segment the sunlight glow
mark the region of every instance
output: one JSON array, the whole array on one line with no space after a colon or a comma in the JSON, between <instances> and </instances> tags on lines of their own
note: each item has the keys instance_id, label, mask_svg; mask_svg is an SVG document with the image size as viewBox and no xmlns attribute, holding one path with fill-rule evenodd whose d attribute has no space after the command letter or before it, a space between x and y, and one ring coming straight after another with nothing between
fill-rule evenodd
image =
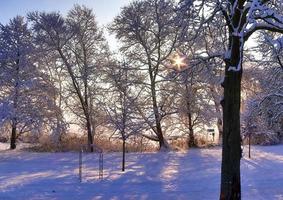
<instances>
[{"instance_id":1,"label":"sunlight glow","mask_svg":"<svg viewBox=\"0 0 283 200\"><path fill-rule=\"evenodd\" d=\"M180 56L180 54L176 54L172 60L173 62L173 66L176 70L181 71L185 66L186 68L187 64L185 61L186 57L184 56Z\"/></svg>"}]
</instances>

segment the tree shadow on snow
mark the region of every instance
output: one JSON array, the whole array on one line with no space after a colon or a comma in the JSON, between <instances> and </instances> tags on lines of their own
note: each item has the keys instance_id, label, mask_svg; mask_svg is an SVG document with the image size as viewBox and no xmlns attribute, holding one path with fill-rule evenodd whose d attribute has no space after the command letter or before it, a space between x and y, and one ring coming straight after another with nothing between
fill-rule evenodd
<instances>
[{"instance_id":1,"label":"tree shadow on snow","mask_svg":"<svg viewBox=\"0 0 283 200\"><path fill-rule=\"evenodd\" d=\"M256 199L260 200L271 199L283 199L283 191L282 187L283 183L283 156L282 151L279 147L283 148L282 144L281 146L252 146L251 159L247 158L248 152L244 152L246 156L242 159L241 172L242 170L242 177L243 199Z\"/></svg>"}]
</instances>

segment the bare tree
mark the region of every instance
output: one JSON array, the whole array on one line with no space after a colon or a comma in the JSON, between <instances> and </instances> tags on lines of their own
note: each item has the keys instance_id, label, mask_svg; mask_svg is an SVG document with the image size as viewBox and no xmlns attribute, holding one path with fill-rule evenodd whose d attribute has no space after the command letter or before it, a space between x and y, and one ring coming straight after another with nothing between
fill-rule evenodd
<instances>
[{"instance_id":1,"label":"bare tree","mask_svg":"<svg viewBox=\"0 0 283 200\"><path fill-rule=\"evenodd\" d=\"M174 78L171 80L175 82L174 86L177 93L176 97L177 112L180 117L177 123L181 122L180 125L185 127L185 130L182 130L188 137L187 141L188 147L196 147L196 142L195 137L196 129L204 130L201 128L205 125L209 125L211 120L211 114L209 114L211 108L210 102L208 98L207 86L203 80L201 79L202 69L198 69L197 67L187 67L186 69L180 72L175 72Z\"/></svg>"},{"instance_id":2,"label":"bare tree","mask_svg":"<svg viewBox=\"0 0 283 200\"><path fill-rule=\"evenodd\" d=\"M70 96L74 102L78 102L76 109L70 109L78 118L82 120L87 131L88 140L88 144L93 144L93 124L92 115L94 106L93 105L93 101L96 88L95 87L99 76L97 72L98 67L101 67L103 60L107 58L107 54L108 48L104 41L101 30L97 26L92 10L85 7L76 5L69 13L66 19L62 18L60 14L56 13L39 13L37 12L29 14L29 18L33 23L33 28L37 35L37 40L47 47L45 48L57 52L67 72L70 82L69 92Z\"/></svg>"},{"instance_id":3,"label":"bare tree","mask_svg":"<svg viewBox=\"0 0 283 200\"><path fill-rule=\"evenodd\" d=\"M50 81L48 76L41 71L42 67L39 63L40 57L34 44L31 32L28 28L28 26L23 17L17 17L12 19L8 25L1 25L0 36L1 49L0 52L0 72L1 78L0 85L1 89L0 102L2 112L1 113L0 122L11 122L11 142L10 149L16 149L16 139L22 134L28 132L37 132L39 133L49 127L49 128L55 130L56 116L60 114L60 110L54 103L53 99L58 93ZM62 121L61 117L58 121Z\"/></svg>"},{"instance_id":4,"label":"bare tree","mask_svg":"<svg viewBox=\"0 0 283 200\"><path fill-rule=\"evenodd\" d=\"M143 125L144 123L138 118L138 114L136 110L136 101L140 93L132 89L133 87L135 72L130 70L129 66L125 62L123 63L116 64L109 66L108 75L108 80L110 84L110 88L105 96L107 102L105 102L105 109L107 113L108 117L108 124L114 129L114 133L118 132L122 141L123 146L122 151L122 171L125 171L125 162L126 144L126 140L130 137L135 135L140 134L144 127Z\"/></svg>"},{"instance_id":5,"label":"bare tree","mask_svg":"<svg viewBox=\"0 0 283 200\"><path fill-rule=\"evenodd\" d=\"M168 59L177 44L179 36L184 29L183 23L177 20L177 15L174 11L174 6L172 1L158 0L151 1L147 0L148 1L134 1L129 6L124 7L120 15L115 18L114 22L110 28L122 42L122 51L126 56L135 61L135 65L141 70L147 73L147 78L145 79L143 84L147 86L146 89L149 90L149 97L147 101L151 101L152 110L154 117L154 126L152 126L152 130L155 134L157 136L160 148L169 148L164 136L162 129L162 117L159 99L160 93L159 89L161 80L160 73L160 69L164 60Z\"/></svg>"}]
</instances>

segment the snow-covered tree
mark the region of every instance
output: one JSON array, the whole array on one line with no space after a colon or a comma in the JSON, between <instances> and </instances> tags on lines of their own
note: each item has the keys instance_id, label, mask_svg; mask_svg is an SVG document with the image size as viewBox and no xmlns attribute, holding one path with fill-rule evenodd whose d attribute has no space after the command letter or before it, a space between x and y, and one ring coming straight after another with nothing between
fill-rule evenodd
<instances>
[{"instance_id":1,"label":"snow-covered tree","mask_svg":"<svg viewBox=\"0 0 283 200\"><path fill-rule=\"evenodd\" d=\"M267 140L269 136L268 133L273 134L278 134L278 138L279 137L282 137L283 103L283 70L282 66L283 44L282 36L280 37L276 37L276 33L274 36L264 34L260 36L259 45L257 53L263 59L250 59L253 61L253 65L257 65L258 69L252 71L254 81L256 82L258 92L250 95L247 100L247 107L244 114L244 118L249 118L255 122L252 124L245 123L245 128L250 130L250 126L253 126L253 132L260 132L265 131ZM263 80L262 77L266 77ZM279 138L276 139L277 142Z\"/></svg>"},{"instance_id":2,"label":"snow-covered tree","mask_svg":"<svg viewBox=\"0 0 283 200\"><path fill-rule=\"evenodd\" d=\"M107 122L114 131L114 135L116 132L122 141L123 146L122 150L123 154L122 159L122 171L125 171L125 163L126 141L130 136L136 136L139 134L141 137L141 132L144 128L144 124L142 120L138 117L138 113L136 110L137 105L135 105L140 94L135 88L133 89L134 84L135 71L130 70L130 68L126 62L108 66L108 76L109 88L106 93L104 97L105 105L105 110L107 114Z\"/></svg>"},{"instance_id":3,"label":"snow-covered tree","mask_svg":"<svg viewBox=\"0 0 283 200\"><path fill-rule=\"evenodd\" d=\"M160 76L162 64L171 54L174 50L184 29L183 23L177 20L177 15L174 9L174 5L173 1L159 0L148 0L144 1L134 1L122 9L121 13L115 19L110 29L116 34L117 38L121 40L122 44L121 50L127 57L127 58L135 61L135 65L138 69L143 71L148 76L143 80L143 84L146 85L147 95L147 104L150 102L153 115L154 125L152 126L152 132L156 135L160 148L168 148L168 143L166 142L162 128L162 115L160 97L160 90L162 79ZM148 115L149 111L146 112L145 116Z\"/></svg>"},{"instance_id":4,"label":"snow-covered tree","mask_svg":"<svg viewBox=\"0 0 283 200\"><path fill-rule=\"evenodd\" d=\"M40 56L37 54L37 50L33 42L32 34L23 18L19 16L12 19L8 25L1 25L0 32L0 75L1 79L0 84L1 91L0 96L0 120L1 124L9 123L11 127L11 149L16 149L16 139L22 134L27 132L36 133L36 132L40 133L47 129L54 130L56 122L56 114L60 115L60 111L54 103L53 99L57 94L57 92L50 81L48 76L41 71L41 67L37 62Z\"/></svg>"},{"instance_id":5,"label":"snow-covered tree","mask_svg":"<svg viewBox=\"0 0 283 200\"><path fill-rule=\"evenodd\" d=\"M68 123L65 117L64 116L65 109L64 100L66 97L66 92L64 87L64 83L66 80L66 73L62 68L62 63L58 62L58 56L53 52L45 51L44 49L40 49L41 45L38 45L37 48L40 53L41 56L39 58L37 62L41 67L42 65L42 72L48 76L50 81L54 87L55 87L57 92L56 96L54 96L53 101L54 99L54 103L57 107L61 111L56 113L57 115L57 126L54 130L54 134L52 135L56 136L51 139L58 144L62 141L62 137L66 134ZM61 128L64 127L64 129Z\"/></svg>"},{"instance_id":6,"label":"snow-covered tree","mask_svg":"<svg viewBox=\"0 0 283 200\"><path fill-rule=\"evenodd\" d=\"M223 34L228 34L228 40L224 43L225 47L225 51L222 56L225 63L225 76L222 85L224 88L224 97L222 101L223 113L223 145L221 179L221 190L220 199L241 199L240 169L241 149L240 118L241 86L241 81L243 69L244 47L247 40L258 30L278 32L283 33L282 5L280 1L258 0L216 0L200 1L182 0L180 4L182 8L186 7L188 11L197 10L203 19L199 27L204 29L206 24L217 18L223 18L223 23L218 24L224 30ZM207 54L208 56L212 54Z\"/></svg>"},{"instance_id":7,"label":"snow-covered tree","mask_svg":"<svg viewBox=\"0 0 283 200\"><path fill-rule=\"evenodd\" d=\"M168 76L173 80L170 81L175 82L174 86L174 90L172 89L169 91L172 93L176 93L174 103L177 108L175 108L179 116L178 120L175 120L175 124L179 124L183 128L179 131L183 133L182 135L186 135L188 143L188 147L194 147L198 144L196 144L195 136L196 132L204 132L204 126L209 126L213 120L212 121L214 113L213 110L213 105L211 101L210 92L205 81L202 76L203 73L207 73L199 66L194 66L192 67L188 67L184 70L176 73L175 71L171 72Z\"/></svg>"},{"instance_id":8,"label":"snow-covered tree","mask_svg":"<svg viewBox=\"0 0 283 200\"><path fill-rule=\"evenodd\" d=\"M224 63L219 52L223 52L224 47L223 46L226 40L225 36L221 37L222 30L214 25L220 23L218 18L215 22L207 24L208 28L201 29L201 28L196 29L189 27L186 34L182 39L183 41L177 49L182 52L180 53L183 65L179 74L183 81L178 84L184 87L186 92L184 93L187 100L183 107L183 111L187 111L188 124L191 140L193 140L193 126L205 125L209 126L213 123L217 124L220 140L222 135L222 118L220 100L221 92L220 83L223 72L222 68ZM189 20L190 25L197 17L192 16ZM173 64L176 62L173 58Z\"/></svg>"},{"instance_id":9,"label":"snow-covered tree","mask_svg":"<svg viewBox=\"0 0 283 200\"><path fill-rule=\"evenodd\" d=\"M262 67L266 69L266 74L265 72L266 79L260 81L261 86L263 93L261 99L262 99L260 103L261 112L268 124L269 128L274 130L276 132L281 133L281 137L283 136L282 132L283 125L282 127L283 121L283 36L275 38L270 38L267 36L265 36L265 42L267 46L261 50L264 52L263 58L270 58L263 63L262 62Z\"/></svg>"},{"instance_id":10,"label":"snow-covered tree","mask_svg":"<svg viewBox=\"0 0 283 200\"><path fill-rule=\"evenodd\" d=\"M65 70L68 74L69 84L68 106L73 114L82 122L87 132L88 140L88 144L93 144L93 129L95 109L94 102L97 91L97 83L101 75L98 73L98 69L102 68L103 64L108 57L108 48L103 37L102 32L97 25L93 11L83 6L75 5L73 9L68 14L67 18L63 18L59 13L40 13L36 12L29 14L29 18L33 23L33 28L37 35L37 40L48 50L55 51L60 58Z\"/></svg>"}]
</instances>

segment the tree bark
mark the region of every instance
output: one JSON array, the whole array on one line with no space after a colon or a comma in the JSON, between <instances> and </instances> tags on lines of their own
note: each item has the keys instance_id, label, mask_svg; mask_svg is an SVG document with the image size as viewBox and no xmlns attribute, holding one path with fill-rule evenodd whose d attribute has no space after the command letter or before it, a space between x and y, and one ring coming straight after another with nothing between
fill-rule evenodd
<instances>
[{"instance_id":1,"label":"tree bark","mask_svg":"<svg viewBox=\"0 0 283 200\"><path fill-rule=\"evenodd\" d=\"M223 139L222 156L221 179L221 200L235 200L241 199L240 171L241 148L240 129L240 91L241 73L229 72L227 75L224 94L225 99L223 103Z\"/></svg>"},{"instance_id":2,"label":"tree bark","mask_svg":"<svg viewBox=\"0 0 283 200\"><path fill-rule=\"evenodd\" d=\"M227 74L224 94L223 111L223 139L222 156L221 179L221 200L235 200L241 199L240 171L241 148L240 129L240 91L241 73L229 72Z\"/></svg>"},{"instance_id":3,"label":"tree bark","mask_svg":"<svg viewBox=\"0 0 283 200\"><path fill-rule=\"evenodd\" d=\"M226 61L225 78L222 86L224 87L224 98L221 103L223 107L223 136L222 155L221 178L221 189L220 200L241 200L241 191L240 170L241 148L240 121L241 88L242 66L242 58L241 56L243 52L242 48L243 44L240 38L234 35L231 42L231 58ZM240 65L240 68L235 67Z\"/></svg>"}]
</instances>

